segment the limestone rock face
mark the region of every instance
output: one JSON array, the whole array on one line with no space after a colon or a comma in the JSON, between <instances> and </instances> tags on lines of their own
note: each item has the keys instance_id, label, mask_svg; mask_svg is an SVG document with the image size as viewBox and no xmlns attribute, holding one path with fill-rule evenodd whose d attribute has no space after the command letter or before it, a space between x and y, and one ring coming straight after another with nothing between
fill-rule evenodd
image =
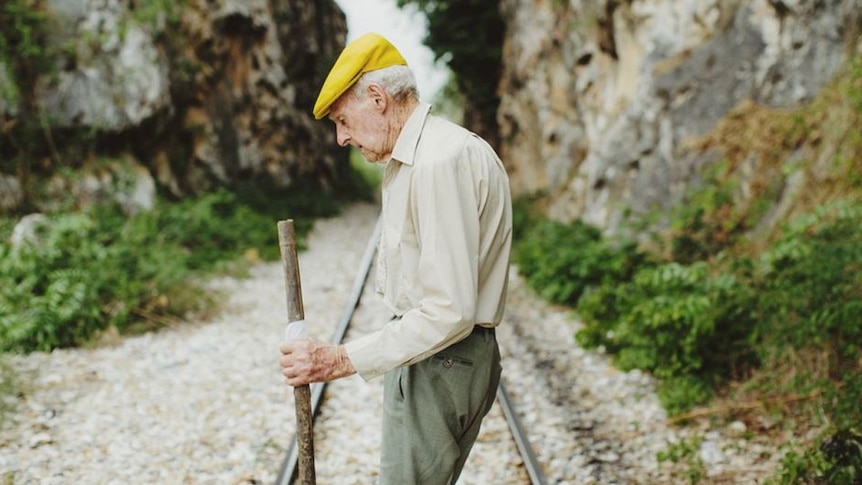
<instances>
[{"instance_id":1,"label":"limestone rock face","mask_svg":"<svg viewBox=\"0 0 862 485\"><path fill-rule=\"evenodd\" d=\"M34 86L20 86L6 68L0 65L0 128L13 130L35 116L43 119L41 128L29 132L44 133L46 150L32 149L28 155L42 161L40 167L66 166L84 172L114 161L131 165L144 187L158 185L181 197L245 178L264 177L288 188L300 178L330 188L345 178L347 151L336 146L330 123L314 120L310 110L328 68L343 46L346 38L346 18L333 1L277 0L185 0L181 2L136 2L132 0L47 0L41 4L51 25L46 42L56 55L53 72L40 76ZM105 178L97 174L77 178L90 181L74 193L92 193L91 181ZM8 164L0 167L9 179L16 175ZM155 191L148 190L132 195L137 200ZM134 207L147 207L151 202L136 200ZM11 158L8 147L0 147L7 159Z\"/></svg>"},{"instance_id":2,"label":"limestone rock face","mask_svg":"<svg viewBox=\"0 0 862 485\"><path fill-rule=\"evenodd\" d=\"M71 62L67 69L61 66L55 76L42 76L36 88L36 97L43 112L50 114L51 122L56 128L94 127L106 131L122 131L137 125L160 111L170 107L169 64L144 26L133 21L126 5L118 0L53 0L49 3L61 28L51 41L55 43L68 43L75 47L58 62Z\"/></svg>"},{"instance_id":3,"label":"limestone rock face","mask_svg":"<svg viewBox=\"0 0 862 485\"><path fill-rule=\"evenodd\" d=\"M670 206L697 177L698 168L716 160L693 151L691 142L712 129L732 109L747 101L780 108L809 100L821 90L846 59L851 38L862 18L860 2L800 0L602 0L534 1L530 9L513 0L501 0L507 30L499 116L502 142L501 153L511 172L513 189L517 194L543 190L551 194L550 216L565 220L580 218L611 231L617 226L625 210L640 212Z\"/></svg>"},{"instance_id":4,"label":"limestone rock face","mask_svg":"<svg viewBox=\"0 0 862 485\"><path fill-rule=\"evenodd\" d=\"M323 181L332 181L342 169L346 153L336 148L330 124L314 120L311 111L317 93L329 66L344 45L346 30L344 15L330 2L306 2L295 0L226 0L214 9L209 1L195 0L184 13L183 21L190 34L191 45L185 49L185 57L199 67L210 66L217 71L201 70L195 72L194 92L189 108L184 114L184 125L196 127L193 148L193 158L222 180L247 171L264 173L288 184L297 173L318 172Z\"/></svg>"}]
</instances>

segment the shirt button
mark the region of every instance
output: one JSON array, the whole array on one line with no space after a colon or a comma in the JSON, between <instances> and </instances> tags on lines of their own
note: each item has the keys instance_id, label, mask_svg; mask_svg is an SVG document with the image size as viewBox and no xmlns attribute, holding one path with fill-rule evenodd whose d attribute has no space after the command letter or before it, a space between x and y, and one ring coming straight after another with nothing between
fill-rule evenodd
<instances>
[{"instance_id":1,"label":"shirt button","mask_svg":"<svg viewBox=\"0 0 862 485\"><path fill-rule=\"evenodd\" d=\"M450 357L445 357L442 363L442 364L445 368L449 368L451 367L453 363L453 359Z\"/></svg>"}]
</instances>

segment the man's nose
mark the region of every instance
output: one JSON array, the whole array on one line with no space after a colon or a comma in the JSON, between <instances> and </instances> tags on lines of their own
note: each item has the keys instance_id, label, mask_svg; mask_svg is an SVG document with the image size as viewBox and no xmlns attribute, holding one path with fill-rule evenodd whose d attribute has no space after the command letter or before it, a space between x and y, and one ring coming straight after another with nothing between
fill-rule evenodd
<instances>
[{"instance_id":1,"label":"man's nose","mask_svg":"<svg viewBox=\"0 0 862 485\"><path fill-rule=\"evenodd\" d=\"M343 147L349 145L350 136L344 131L346 130L338 129L336 131L336 140L338 145Z\"/></svg>"}]
</instances>

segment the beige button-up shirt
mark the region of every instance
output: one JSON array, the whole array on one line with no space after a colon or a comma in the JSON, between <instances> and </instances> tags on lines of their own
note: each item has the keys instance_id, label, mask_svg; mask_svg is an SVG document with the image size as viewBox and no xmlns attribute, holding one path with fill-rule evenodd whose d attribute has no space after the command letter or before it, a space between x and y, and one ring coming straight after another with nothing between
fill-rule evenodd
<instances>
[{"instance_id":1,"label":"beige button-up shirt","mask_svg":"<svg viewBox=\"0 0 862 485\"><path fill-rule=\"evenodd\" d=\"M467 337L476 325L495 327L501 322L505 305L512 232L511 199L507 174L500 159L486 142L467 130L441 118L429 114L430 105L422 103L411 115L400 133L385 171L383 184L382 227L377 270L377 289L386 305L401 318L388 322L382 329L345 344L348 355L361 378L369 380L397 367L418 362Z\"/></svg>"}]
</instances>

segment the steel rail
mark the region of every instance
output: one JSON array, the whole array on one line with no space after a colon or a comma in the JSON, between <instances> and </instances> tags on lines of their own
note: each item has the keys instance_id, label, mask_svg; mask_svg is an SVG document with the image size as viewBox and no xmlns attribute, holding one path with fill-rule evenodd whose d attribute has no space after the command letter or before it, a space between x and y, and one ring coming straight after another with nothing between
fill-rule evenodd
<instances>
[{"instance_id":1,"label":"steel rail","mask_svg":"<svg viewBox=\"0 0 862 485\"><path fill-rule=\"evenodd\" d=\"M510 398L505 389L503 382L501 380L497 392L497 399L501 406L503 413L511 431L517 447L524 461L525 467L531 481L532 485L546 485L547 483L542 467L535 455L527 437L515 412Z\"/></svg>"},{"instance_id":2,"label":"steel rail","mask_svg":"<svg viewBox=\"0 0 862 485\"><path fill-rule=\"evenodd\" d=\"M546 485L547 481L517 416L509 396L501 382L497 391L497 399L501 406L505 418L519 452L523 458L526 470L533 485ZM342 316L331 340L335 344L340 344L345 336L355 310L358 306L376 253L377 245L382 229L382 218L379 216L360 265L360 270L355 279L351 297L344 309ZM298 462L298 449L295 437L291 443L276 480L275 485L291 485L296 478ZM312 420L316 417L327 383L313 383L311 390L312 394L311 400Z\"/></svg>"}]
</instances>

